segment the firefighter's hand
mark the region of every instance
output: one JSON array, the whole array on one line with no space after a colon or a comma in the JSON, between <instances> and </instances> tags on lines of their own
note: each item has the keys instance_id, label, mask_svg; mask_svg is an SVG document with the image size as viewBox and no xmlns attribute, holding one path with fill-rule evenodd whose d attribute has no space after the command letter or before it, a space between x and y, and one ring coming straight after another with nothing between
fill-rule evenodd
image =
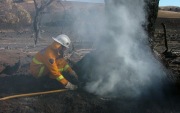
<instances>
[{"instance_id":1,"label":"firefighter's hand","mask_svg":"<svg viewBox=\"0 0 180 113\"><path fill-rule=\"evenodd\" d=\"M79 87L76 87L78 86L71 84L69 81L65 87L66 89L75 90Z\"/></svg>"}]
</instances>

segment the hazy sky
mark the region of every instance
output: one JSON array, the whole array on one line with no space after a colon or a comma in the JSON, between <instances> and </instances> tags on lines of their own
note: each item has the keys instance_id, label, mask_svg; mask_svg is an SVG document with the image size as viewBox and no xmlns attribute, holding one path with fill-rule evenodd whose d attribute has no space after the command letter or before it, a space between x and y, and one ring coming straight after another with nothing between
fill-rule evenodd
<instances>
[{"instance_id":1,"label":"hazy sky","mask_svg":"<svg viewBox=\"0 0 180 113\"><path fill-rule=\"evenodd\" d=\"M159 5L162 6L179 6L180 8L180 0L160 0L160 1ZM78 1L89 2L93 2L97 3L104 2L104 0L67 0L70 1Z\"/></svg>"}]
</instances>

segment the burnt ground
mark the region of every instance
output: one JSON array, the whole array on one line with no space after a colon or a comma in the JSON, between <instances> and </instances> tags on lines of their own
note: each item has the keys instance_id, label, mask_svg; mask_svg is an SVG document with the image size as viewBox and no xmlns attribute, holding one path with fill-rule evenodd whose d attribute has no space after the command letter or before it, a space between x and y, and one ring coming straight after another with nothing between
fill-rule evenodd
<instances>
[{"instance_id":1,"label":"burnt ground","mask_svg":"<svg viewBox=\"0 0 180 113\"><path fill-rule=\"evenodd\" d=\"M29 97L16 98L2 101L0 101L0 113L179 113L180 111L179 104L180 106L180 96L178 84L180 72L179 64L179 57L174 58L164 58L164 60L167 64L167 68L174 74L169 75L171 79L170 84L166 85L163 90L161 94L156 94L152 92L150 95L145 95L138 98L114 97L104 97L91 94L85 91L82 87L75 91L68 91L57 93L41 95ZM35 47L33 43L32 31L28 30L21 32L16 32L9 30L1 30L0 35L0 72L9 66L13 66L18 60L20 57L20 68L17 70L15 70L8 74L2 73L0 75L0 98L11 95L44 91L54 90L64 88L54 80L43 78L39 80L36 79L31 76L28 71L29 63L35 53L41 49L46 46L52 41L50 37L55 34L49 32L43 34L43 37ZM74 41L76 48L75 52L67 53L66 55L72 62L77 62L87 53L91 51L92 47L87 44L86 42L85 47L82 42L78 42ZM168 43L173 53L179 54L179 39L180 39L179 35L180 33L179 29L174 28L168 29ZM155 49L161 54L164 50L163 35L162 37L163 32L160 26L156 31Z\"/></svg>"}]
</instances>

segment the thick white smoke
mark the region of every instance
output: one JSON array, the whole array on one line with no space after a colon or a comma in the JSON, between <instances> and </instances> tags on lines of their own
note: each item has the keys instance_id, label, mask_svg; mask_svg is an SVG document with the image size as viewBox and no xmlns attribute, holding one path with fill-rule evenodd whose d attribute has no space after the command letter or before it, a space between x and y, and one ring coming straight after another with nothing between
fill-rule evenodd
<instances>
[{"instance_id":1,"label":"thick white smoke","mask_svg":"<svg viewBox=\"0 0 180 113\"><path fill-rule=\"evenodd\" d=\"M155 89L160 89L161 85L161 79L165 74L162 69L161 64L154 58L152 53L148 44L148 39L147 35L142 26L142 24L146 22L145 5L144 0L120 0L122 3L118 6L114 7L112 4L110 7L113 11L109 13L111 13L112 17L108 17L104 15L94 15L94 14L83 17L87 23L85 26L81 25L76 25L75 28L82 36L90 38L92 41L95 38L101 37L99 40L98 44L101 44L103 49L102 53L104 56L101 55L97 56L99 60L100 67L96 67L96 75L94 75L94 81L87 83L86 89L90 92L100 95L121 95L133 97L136 97L142 94L150 92L150 90ZM108 41L102 41L105 34L107 38L108 36ZM107 46L106 45L112 42L113 43Z\"/></svg>"}]
</instances>

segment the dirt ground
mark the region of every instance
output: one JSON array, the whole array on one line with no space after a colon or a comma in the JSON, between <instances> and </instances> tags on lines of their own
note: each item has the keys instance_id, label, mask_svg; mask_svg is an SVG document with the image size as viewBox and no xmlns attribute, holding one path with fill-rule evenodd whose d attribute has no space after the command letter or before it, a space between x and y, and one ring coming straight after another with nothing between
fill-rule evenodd
<instances>
[{"instance_id":1,"label":"dirt ground","mask_svg":"<svg viewBox=\"0 0 180 113\"><path fill-rule=\"evenodd\" d=\"M114 112L119 113L179 113L180 111L179 104L180 106L180 98L179 93L177 88L174 87L169 89L165 89L163 96L158 96L158 94L154 94L135 99L124 98L122 97L115 98L103 97L88 93L81 88L76 91L67 91L59 93L50 94L27 97L18 98L0 101L0 113L62 113L110 113ZM29 74L28 69L29 63L35 53L52 42L50 34L44 34L45 38L41 39L41 40L35 47L32 35L32 30L26 31L21 33L10 31L1 31L0 36L1 39L0 44L0 68L1 72L6 67L9 65L12 66L20 59L21 64L21 68L16 72L11 75L1 74L0 77L0 97L3 97L17 94L37 92L53 90L59 89L63 87L53 80L45 78L41 79L40 81L34 78ZM70 58L69 59L75 62L79 61L86 53L90 52L92 48L83 48L80 43L75 42L78 47L75 53L65 55Z\"/></svg>"}]
</instances>

